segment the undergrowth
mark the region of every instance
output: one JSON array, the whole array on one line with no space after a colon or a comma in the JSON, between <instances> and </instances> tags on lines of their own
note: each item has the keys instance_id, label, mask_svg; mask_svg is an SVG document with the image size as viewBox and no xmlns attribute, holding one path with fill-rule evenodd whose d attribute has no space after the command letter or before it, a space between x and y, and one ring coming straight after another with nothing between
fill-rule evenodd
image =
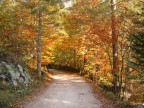
<instances>
[{"instance_id":1,"label":"undergrowth","mask_svg":"<svg viewBox=\"0 0 144 108\"><path fill-rule=\"evenodd\" d=\"M40 82L36 81L33 81L32 83L28 85L15 87L6 85L0 85L1 86L0 91L0 108L15 108L16 105L20 103L21 104L22 102L26 97L27 96L32 94L35 88L39 85L40 85L41 82L39 81Z\"/></svg>"},{"instance_id":2,"label":"undergrowth","mask_svg":"<svg viewBox=\"0 0 144 108\"><path fill-rule=\"evenodd\" d=\"M112 104L116 104L115 105L120 107L121 108L133 108L133 106L128 102L130 101L125 101L120 99L116 96L117 95L111 92L108 92L107 90L106 97L114 103Z\"/></svg>"}]
</instances>

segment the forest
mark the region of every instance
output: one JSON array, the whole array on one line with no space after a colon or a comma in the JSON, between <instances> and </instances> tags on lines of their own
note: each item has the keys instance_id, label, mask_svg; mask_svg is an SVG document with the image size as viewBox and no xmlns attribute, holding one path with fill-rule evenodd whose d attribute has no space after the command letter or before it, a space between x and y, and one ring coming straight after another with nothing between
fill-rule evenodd
<instances>
[{"instance_id":1,"label":"forest","mask_svg":"<svg viewBox=\"0 0 144 108\"><path fill-rule=\"evenodd\" d=\"M25 68L33 79L37 79L38 83L42 79L47 79L43 77L48 75L46 68L52 67L58 69L67 69L75 71L85 78L89 79L106 91L114 94L116 98L124 102L128 102L132 105L140 104L144 104L144 0L0 0L0 102L0 106L4 103L2 95L4 90L11 89L13 90L20 89L20 87L7 86L5 83L9 81L9 76L4 76L2 66L5 65L9 70L10 64L18 64L17 68L21 70L20 65ZM17 83L13 82L13 86L17 86ZM7 108L6 106L1 108Z\"/></svg>"}]
</instances>

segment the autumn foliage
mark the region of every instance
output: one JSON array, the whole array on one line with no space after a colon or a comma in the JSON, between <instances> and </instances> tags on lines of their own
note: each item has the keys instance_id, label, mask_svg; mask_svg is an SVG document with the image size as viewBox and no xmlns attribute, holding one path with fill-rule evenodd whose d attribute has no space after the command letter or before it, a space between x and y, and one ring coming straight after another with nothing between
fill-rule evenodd
<instances>
[{"instance_id":1,"label":"autumn foliage","mask_svg":"<svg viewBox=\"0 0 144 108\"><path fill-rule=\"evenodd\" d=\"M114 75L113 73L114 63L113 54L113 46L114 41L112 37L112 13L111 6L109 0L74 0L72 7L65 8L64 3L56 0L52 1L42 0L41 5L42 12L41 47L41 65L45 66L52 63L61 66L68 66L73 68L78 69L80 74L92 80L97 84L106 89L113 92L120 98L124 100L133 100L131 97L137 96L140 98L138 101L143 101L142 96L143 85L140 83L144 80L139 77L141 70L137 68L134 63L136 61L133 57L134 52L131 49L132 41L131 36L138 32L143 32L143 24L141 28L137 23L134 22L138 20L143 21L142 13L144 6L142 1L130 0L131 1L125 0L123 1L117 0L117 8L115 11L115 27L116 35L118 38L117 44L118 56L117 69ZM36 69L37 63L38 38L39 24L39 10L40 8L39 1L33 0L29 1L21 0L4 0L0 2L0 51L11 53L19 59L23 61L30 67ZM126 94L130 94L132 96L127 98ZM136 83L141 88L134 89L137 87Z\"/></svg>"}]
</instances>

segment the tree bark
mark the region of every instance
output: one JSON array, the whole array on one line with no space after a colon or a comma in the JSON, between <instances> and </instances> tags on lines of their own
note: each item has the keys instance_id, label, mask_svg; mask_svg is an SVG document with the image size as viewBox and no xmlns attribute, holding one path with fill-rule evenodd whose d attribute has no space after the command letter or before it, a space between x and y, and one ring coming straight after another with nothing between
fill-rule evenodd
<instances>
[{"instance_id":1,"label":"tree bark","mask_svg":"<svg viewBox=\"0 0 144 108\"><path fill-rule=\"evenodd\" d=\"M111 0L111 7L112 13L111 20L112 24L111 22L112 34L112 43L113 57L113 67L112 72L114 79L114 84L113 82L114 86L114 92L117 92L117 83L118 77L117 79L117 74L119 70L118 65L118 36L116 32L116 17L115 13L116 7L116 0Z\"/></svg>"},{"instance_id":2,"label":"tree bark","mask_svg":"<svg viewBox=\"0 0 144 108\"><path fill-rule=\"evenodd\" d=\"M38 30L38 38L37 42L38 40L37 45L38 43L37 48L37 69L39 79L41 76L41 43L42 29L42 8L40 3L39 13L39 17Z\"/></svg>"}]
</instances>

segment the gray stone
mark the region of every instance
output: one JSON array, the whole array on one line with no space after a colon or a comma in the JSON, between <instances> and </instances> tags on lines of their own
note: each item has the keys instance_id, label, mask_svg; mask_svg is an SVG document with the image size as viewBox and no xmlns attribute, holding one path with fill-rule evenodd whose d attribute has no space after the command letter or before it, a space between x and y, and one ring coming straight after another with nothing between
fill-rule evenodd
<instances>
[{"instance_id":1,"label":"gray stone","mask_svg":"<svg viewBox=\"0 0 144 108\"><path fill-rule=\"evenodd\" d=\"M8 72L10 75L12 80L15 79L15 73L11 66L12 65L5 64L7 65L5 65L8 70Z\"/></svg>"},{"instance_id":2,"label":"gray stone","mask_svg":"<svg viewBox=\"0 0 144 108\"><path fill-rule=\"evenodd\" d=\"M15 75L15 79L18 79L20 77L20 73L18 72L16 72Z\"/></svg>"},{"instance_id":3,"label":"gray stone","mask_svg":"<svg viewBox=\"0 0 144 108\"><path fill-rule=\"evenodd\" d=\"M20 77L18 80L19 83L22 84L23 84L24 80L23 77Z\"/></svg>"},{"instance_id":4,"label":"gray stone","mask_svg":"<svg viewBox=\"0 0 144 108\"><path fill-rule=\"evenodd\" d=\"M6 78L6 76L4 75L0 75L0 79L3 80L7 79Z\"/></svg>"},{"instance_id":5,"label":"gray stone","mask_svg":"<svg viewBox=\"0 0 144 108\"><path fill-rule=\"evenodd\" d=\"M19 71L23 73L23 68L19 65L17 65L19 69Z\"/></svg>"},{"instance_id":6,"label":"gray stone","mask_svg":"<svg viewBox=\"0 0 144 108\"><path fill-rule=\"evenodd\" d=\"M12 85L14 86L18 86L18 84L16 80L12 80Z\"/></svg>"},{"instance_id":7,"label":"gray stone","mask_svg":"<svg viewBox=\"0 0 144 108\"><path fill-rule=\"evenodd\" d=\"M19 65L18 64L19 71L21 76L24 77L24 84L27 84L31 78L30 77L26 71Z\"/></svg>"},{"instance_id":8,"label":"gray stone","mask_svg":"<svg viewBox=\"0 0 144 108\"><path fill-rule=\"evenodd\" d=\"M12 64L8 64L8 63L2 61L1 63L0 61L0 79L4 80L8 78L8 81L6 81L10 83L8 84L12 84L14 86L18 86L20 84L25 84L25 85L29 83L31 81L31 77L29 75L22 67L23 66L17 65L17 66Z\"/></svg>"},{"instance_id":9,"label":"gray stone","mask_svg":"<svg viewBox=\"0 0 144 108\"><path fill-rule=\"evenodd\" d=\"M20 76L25 77L25 74L22 67L19 65L18 66L18 71L19 69Z\"/></svg>"}]
</instances>

